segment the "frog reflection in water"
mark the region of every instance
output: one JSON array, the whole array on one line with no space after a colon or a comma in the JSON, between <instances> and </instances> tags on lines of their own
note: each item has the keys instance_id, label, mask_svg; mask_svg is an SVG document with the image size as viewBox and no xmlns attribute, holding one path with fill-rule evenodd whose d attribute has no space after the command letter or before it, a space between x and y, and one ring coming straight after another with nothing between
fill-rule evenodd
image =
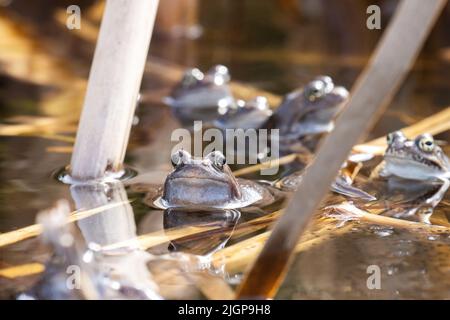
<instances>
[{"instance_id":1,"label":"frog reflection in water","mask_svg":"<svg viewBox=\"0 0 450 320\"><path fill-rule=\"evenodd\" d=\"M439 146L435 142L433 138L430 134L423 134L418 136L414 139L407 139L402 132L399 131L388 134L387 138L387 148L384 155L384 159L371 175L371 178L381 177L384 178L394 178L401 181L412 181L423 182L431 184L438 183L440 184L439 190L425 201L421 206L430 209L431 213L433 208L437 206L444 196L450 184L450 163L448 158ZM429 215L423 218L423 222L429 223Z\"/></svg>"},{"instance_id":2,"label":"frog reflection in water","mask_svg":"<svg viewBox=\"0 0 450 320\"><path fill-rule=\"evenodd\" d=\"M271 192L258 183L243 179L236 179L227 164L224 155L218 151L214 151L210 153L203 159L195 159L187 152L183 150L179 150L172 155L171 159L175 170L169 174L164 184L164 189L162 197L155 201L156 206L164 209L171 208L186 208L188 207L229 209L240 208L253 204L257 205L270 202L272 198Z\"/></svg>"},{"instance_id":3,"label":"frog reflection in water","mask_svg":"<svg viewBox=\"0 0 450 320\"><path fill-rule=\"evenodd\" d=\"M144 277L139 279L138 284L129 281L130 276L120 275L115 269L116 264L120 264L121 259L126 259L125 255L120 256L116 251L114 263L104 264L109 255L103 253L100 246L94 243L86 244L81 234L68 220L70 210L68 204L64 201L60 201L56 207L48 211L38 214L38 221L43 228L43 240L53 248L54 253L47 263L44 273L38 281L29 291L18 296L19 300L42 299L146 299L162 299L157 292L157 288L151 279L149 273L145 273ZM142 262L150 259L149 253L131 249L127 251L126 256L143 257ZM78 279L76 283L69 282L71 273L77 276L72 281ZM133 270L135 277L138 266L134 259ZM70 288L69 284L75 286Z\"/></svg>"},{"instance_id":4,"label":"frog reflection in water","mask_svg":"<svg viewBox=\"0 0 450 320\"><path fill-rule=\"evenodd\" d=\"M222 65L216 65L205 74L196 68L190 69L186 71L180 83L175 87L170 96L164 100L172 109L175 116L185 125L192 125L194 120L211 121L215 119L228 108L235 105L234 99L231 93L229 86L230 76L227 68Z\"/></svg>"}]
</instances>

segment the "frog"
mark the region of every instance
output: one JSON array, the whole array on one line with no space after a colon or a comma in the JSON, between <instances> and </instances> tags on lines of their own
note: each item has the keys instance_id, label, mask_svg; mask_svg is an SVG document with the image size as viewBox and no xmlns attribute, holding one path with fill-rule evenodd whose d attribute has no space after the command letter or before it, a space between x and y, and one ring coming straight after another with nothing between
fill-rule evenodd
<instances>
[{"instance_id":1,"label":"frog","mask_svg":"<svg viewBox=\"0 0 450 320\"><path fill-rule=\"evenodd\" d=\"M378 175L382 177L396 176L403 179L425 181L434 181L438 180L443 182L450 177L450 163L448 158L439 145L435 141L432 135L428 133L421 134L413 139L409 139L400 131L396 131L387 135L386 139L387 145L384 155L383 161L378 168Z\"/></svg>"},{"instance_id":2,"label":"frog","mask_svg":"<svg viewBox=\"0 0 450 320\"><path fill-rule=\"evenodd\" d=\"M215 127L223 130L240 128L241 129L253 129L261 127L273 113L266 97L262 96L256 96L256 97L247 101L239 99L234 107L230 107L227 112L217 118L213 123Z\"/></svg>"},{"instance_id":3,"label":"frog","mask_svg":"<svg viewBox=\"0 0 450 320\"><path fill-rule=\"evenodd\" d=\"M334 126L334 119L339 113L348 97L349 93L344 87L335 85L331 77L327 76L318 76L304 86L297 89L287 94L276 109L272 111L265 97L259 96L247 102L239 101L236 107L227 108L225 113L212 123L221 130L230 129L264 129L268 130L279 129L279 149L282 154L297 152L314 151L322 135L331 131Z\"/></svg>"},{"instance_id":4,"label":"frog","mask_svg":"<svg viewBox=\"0 0 450 320\"><path fill-rule=\"evenodd\" d=\"M331 77L322 75L315 78L304 86L286 95L278 107L262 127L269 129L279 128L280 150L292 150L301 145L313 151L316 147L321 136L331 131L334 127L334 119L341 111L344 104L348 99L349 93L345 87L335 85Z\"/></svg>"},{"instance_id":5,"label":"frog","mask_svg":"<svg viewBox=\"0 0 450 320\"><path fill-rule=\"evenodd\" d=\"M228 68L223 65L215 65L208 71L204 73L197 68L193 68L186 70L180 82L177 84L168 97L164 98L164 102L171 107L174 115L183 125L192 125L193 121L202 121L209 123L225 112L230 108L235 107L236 103L230 89L229 84L231 78Z\"/></svg>"},{"instance_id":6,"label":"frog","mask_svg":"<svg viewBox=\"0 0 450 320\"><path fill-rule=\"evenodd\" d=\"M335 179L330 186L330 190L336 193L355 200L361 200L367 202L376 200L376 198L370 194L356 187L352 186L353 181L351 177L346 174L341 170L338 175ZM295 191L298 187L302 179L303 171L297 171L295 172L275 181L275 184L277 188L291 192Z\"/></svg>"},{"instance_id":7,"label":"frog","mask_svg":"<svg viewBox=\"0 0 450 320\"><path fill-rule=\"evenodd\" d=\"M394 179L401 182L406 182L409 186L413 181L429 184L439 184L439 189L431 197L427 198L420 206L431 209L435 208L443 198L450 185L450 163L449 159L442 149L436 142L431 134L427 133L421 134L412 139L408 139L401 131L395 131L387 135L386 139L387 147L384 154L382 162L375 168L370 177L372 179L380 178L389 180ZM422 222L429 223L429 214L423 217Z\"/></svg>"},{"instance_id":8,"label":"frog","mask_svg":"<svg viewBox=\"0 0 450 320\"><path fill-rule=\"evenodd\" d=\"M234 209L246 207L252 205L264 205L270 203L273 199L272 195L269 190L262 185L250 180L235 177L227 163L224 155L219 151L212 151L202 158L195 158L185 150L181 149L174 152L171 157L171 161L174 169L167 177L164 183L162 195L155 200L153 204L159 209L180 208L225 209Z\"/></svg>"}]
</instances>

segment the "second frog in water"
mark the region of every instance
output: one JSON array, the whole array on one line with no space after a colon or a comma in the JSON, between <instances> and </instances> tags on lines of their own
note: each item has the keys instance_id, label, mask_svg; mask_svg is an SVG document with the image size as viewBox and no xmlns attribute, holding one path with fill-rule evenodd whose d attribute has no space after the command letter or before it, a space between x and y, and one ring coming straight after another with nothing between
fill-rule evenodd
<instances>
[{"instance_id":1,"label":"second frog in water","mask_svg":"<svg viewBox=\"0 0 450 320\"><path fill-rule=\"evenodd\" d=\"M314 150L321 136L333 129L335 118L341 110L344 103L347 99L349 94L345 88L340 86L335 86L331 78L327 76L319 76L304 86L286 95L278 108L272 113L268 107L267 100L261 97L247 103L243 103L236 108L229 108L226 113L218 118L214 123L218 127L222 129L248 129L253 127L255 129L279 129L279 143L281 151L297 151L306 146L309 150ZM253 121L250 126L243 122L247 117Z\"/></svg>"},{"instance_id":2,"label":"second frog in water","mask_svg":"<svg viewBox=\"0 0 450 320\"><path fill-rule=\"evenodd\" d=\"M194 121L199 120L207 122L214 120L221 114L225 113L227 109L235 105L235 102L229 87L230 75L228 69L222 65L216 65L207 72L205 74L196 68L190 69L186 71L181 81L173 90L170 96L165 98L165 102L172 108L174 114L182 124L192 126Z\"/></svg>"}]
</instances>

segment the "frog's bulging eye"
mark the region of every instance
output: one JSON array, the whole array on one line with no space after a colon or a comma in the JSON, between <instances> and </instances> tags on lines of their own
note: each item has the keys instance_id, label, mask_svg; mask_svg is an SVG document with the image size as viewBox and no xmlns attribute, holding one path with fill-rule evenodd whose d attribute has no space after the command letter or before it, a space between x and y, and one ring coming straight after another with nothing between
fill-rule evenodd
<instances>
[{"instance_id":1,"label":"frog's bulging eye","mask_svg":"<svg viewBox=\"0 0 450 320\"><path fill-rule=\"evenodd\" d=\"M435 143L433 137L430 135L426 134L421 136L418 141L418 145L421 150L425 152L431 152L433 151L435 147Z\"/></svg>"},{"instance_id":2,"label":"frog's bulging eye","mask_svg":"<svg viewBox=\"0 0 450 320\"><path fill-rule=\"evenodd\" d=\"M226 164L226 159L224 155L219 151L214 151L209 154L208 154L207 158L217 167L221 169L222 169L225 164Z\"/></svg>"},{"instance_id":3,"label":"frog's bulging eye","mask_svg":"<svg viewBox=\"0 0 450 320\"><path fill-rule=\"evenodd\" d=\"M388 145L392 144L395 140L400 141L404 141L407 139L401 131L390 132L386 137L386 141Z\"/></svg>"},{"instance_id":4,"label":"frog's bulging eye","mask_svg":"<svg viewBox=\"0 0 450 320\"><path fill-rule=\"evenodd\" d=\"M386 141L388 145L392 144L392 143L394 140L394 135L393 133L389 133L386 137Z\"/></svg>"},{"instance_id":5,"label":"frog's bulging eye","mask_svg":"<svg viewBox=\"0 0 450 320\"><path fill-rule=\"evenodd\" d=\"M223 65L216 65L209 71L212 72L215 74L220 74L224 76L229 77L229 71L227 67Z\"/></svg>"},{"instance_id":6,"label":"frog's bulging eye","mask_svg":"<svg viewBox=\"0 0 450 320\"><path fill-rule=\"evenodd\" d=\"M325 94L325 85L324 81L316 80L312 82L305 88L305 96L306 96L308 100L313 101L321 97Z\"/></svg>"},{"instance_id":7,"label":"frog's bulging eye","mask_svg":"<svg viewBox=\"0 0 450 320\"><path fill-rule=\"evenodd\" d=\"M251 110L255 109L264 111L266 110L270 110L270 108L267 97L262 96L256 96L256 97L246 102L243 102L242 107L246 109L251 109ZM239 101L238 104L239 106Z\"/></svg>"},{"instance_id":8,"label":"frog's bulging eye","mask_svg":"<svg viewBox=\"0 0 450 320\"><path fill-rule=\"evenodd\" d=\"M178 151L172 154L171 157L171 161L173 166L176 167L183 163L190 158L190 154L183 150L178 150Z\"/></svg>"},{"instance_id":9,"label":"frog's bulging eye","mask_svg":"<svg viewBox=\"0 0 450 320\"><path fill-rule=\"evenodd\" d=\"M199 69L195 68L194 68L186 71L182 80L182 84L187 87L191 86L195 84L199 81L203 80L204 76L204 75Z\"/></svg>"},{"instance_id":10,"label":"frog's bulging eye","mask_svg":"<svg viewBox=\"0 0 450 320\"><path fill-rule=\"evenodd\" d=\"M215 84L216 85L220 86L225 84L229 82L230 80L230 75L227 67L222 65L216 65L208 71L208 75L212 77Z\"/></svg>"}]
</instances>

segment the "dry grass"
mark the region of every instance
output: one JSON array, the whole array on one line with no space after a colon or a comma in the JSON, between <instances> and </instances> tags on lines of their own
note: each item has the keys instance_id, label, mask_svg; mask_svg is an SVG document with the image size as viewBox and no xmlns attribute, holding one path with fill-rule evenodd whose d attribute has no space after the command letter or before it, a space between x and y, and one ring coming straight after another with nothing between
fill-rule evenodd
<instances>
[{"instance_id":1,"label":"dry grass","mask_svg":"<svg viewBox=\"0 0 450 320\"><path fill-rule=\"evenodd\" d=\"M0 247L10 245L15 243L21 241L34 237L38 236L42 231L42 226L39 224L35 224L20 229L0 234ZM74 222L105 211L106 210L123 205L126 202L119 202L111 204L105 205L97 208L86 210L73 212L69 217L68 222Z\"/></svg>"}]
</instances>

